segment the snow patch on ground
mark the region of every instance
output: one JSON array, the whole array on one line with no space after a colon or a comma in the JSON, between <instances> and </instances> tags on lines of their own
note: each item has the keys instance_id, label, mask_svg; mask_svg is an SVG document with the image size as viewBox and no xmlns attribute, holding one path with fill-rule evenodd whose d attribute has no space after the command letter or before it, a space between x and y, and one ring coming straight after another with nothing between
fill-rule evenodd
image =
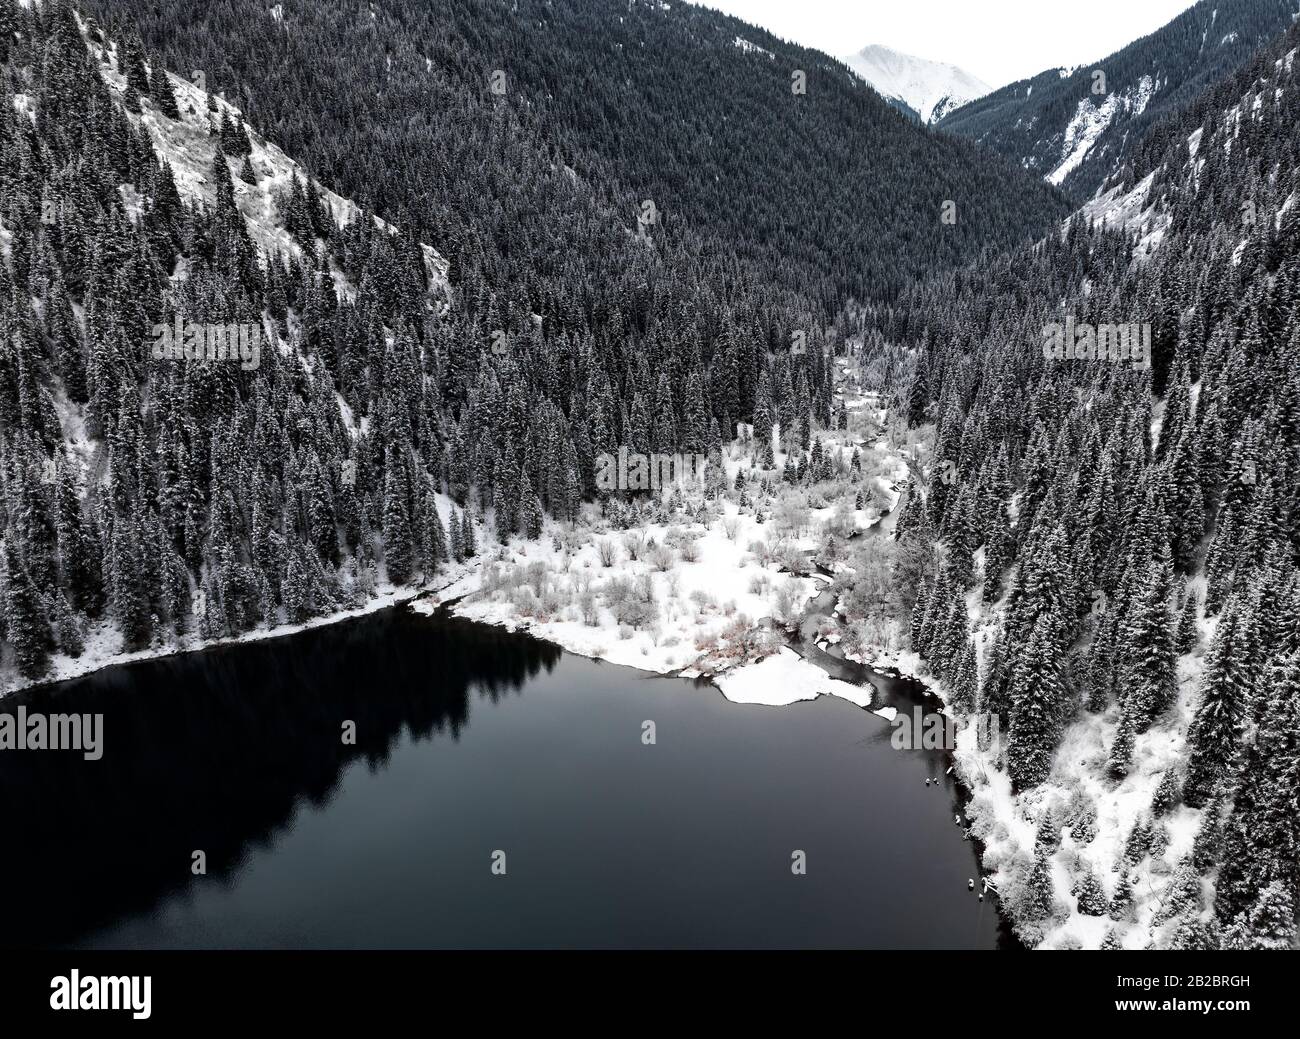
<instances>
[{"instance_id":1,"label":"snow patch on ground","mask_svg":"<svg viewBox=\"0 0 1300 1039\"><path fill-rule=\"evenodd\" d=\"M19 115L26 116L31 123L35 126L36 118L36 114L33 100L28 94L20 92L14 94L12 98L12 103L15 110Z\"/></svg>"},{"instance_id":2,"label":"snow patch on ground","mask_svg":"<svg viewBox=\"0 0 1300 1039\"><path fill-rule=\"evenodd\" d=\"M746 53L755 53L765 55L770 59L775 60L774 53L751 42L739 36L735 37L734 45Z\"/></svg>"},{"instance_id":3,"label":"snow patch on ground","mask_svg":"<svg viewBox=\"0 0 1300 1039\"><path fill-rule=\"evenodd\" d=\"M180 113L179 120L165 117L147 97L142 99L141 113L126 112L133 122L147 130L157 155L171 166L175 185L183 197L210 206L215 203L215 188L209 183L218 140L212 129L223 117L244 119L239 108L190 81L167 72ZM294 179L315 185L336 224L341 228L364 216L362 209L354 202L335 193L313 178L277 146L246 126L252 149L249 159L257 184L249 185L232 175L236 200L251 237L265 258L278 254L299 257L303 248L283 225L276 200L286 197ZM87 47L100 63L101 77L119 94L125 93L125 76L119 71L116 48L87 39ZM432 294L448 299L447 262L432 246L421 244ZM396 233L397 228L375 215L374 222L378 228ZM237 174L243 160L227 160L232 174Z\"/></svg>"},{"instance_id":4,"label":"snow patch on ground","mask_svg":"<svg viewBox=\"0 0 1300 1039\"><path fill-rule=\"evenodd\" d=\"M1153 172L1126 192L1118 185L1100 193L1080 208L1079 212L1090 224L1119 229L1140 236L1134 256L1141 258L1149 255L1159 247L1171 223L1171 216L1148 198L1157 173ZM1068 225L1068 220L1062 227L1062 235Z\"/></svg>"},{"instance_id":5,"label":"snow patch on ground","mask_svg":"<svg viewBox=\"0 0 1300 1039\"><path fill-rule=\"evenodd\" d=\"M1060 162L1045 178L1051 185L1060 186L1068 176L1081 166L1088 154L1119 114L1126 112L1136 116L1144 111L1157 87L1151 76L1144 75L1136 88L1109 94L1098 107L1089 97L1081 100L1074 116L1065 129L1062 145Z\"/></svg>"},{"instance_id":6,"label":"snow patch on ground","mask_svg":"<svg viewBox=\"0 0 1300 1039\"><path fill-rule=\"evenodd\" d=\"M831 678L820 668L806 661L788 648L782 648L778 653L759 662L734 669L718 677L715 681L727 699L737 703L783 706L824 695L839 696L865 709L871 702L871 688L857 686Z\"/></svg>"}]
</instances>

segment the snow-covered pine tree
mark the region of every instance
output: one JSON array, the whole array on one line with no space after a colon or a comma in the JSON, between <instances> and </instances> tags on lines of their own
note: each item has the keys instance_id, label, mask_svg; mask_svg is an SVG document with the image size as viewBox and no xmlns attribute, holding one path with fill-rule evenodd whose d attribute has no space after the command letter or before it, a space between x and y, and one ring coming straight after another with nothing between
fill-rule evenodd
<instances>
[{"instance_id":1,"label":"snow-covered pine tree","mask_svg":"<svg viewBox=\"0 0 1300 1039\"><path fill-rule=\"evenodd\" d=\"M1144 732L1173 702L1177 689L1177 656L1175 644L1175 622L1170 602L1171 570L1167 560L1154 562L1148 567L1142 589L1126 622L1125 651L1125 709L1134 721L1137 732Z\"/></svg>"},{"instance_id":2,"label":"snow-covered pine tree","mask_svg":"<svg viewBox=\"0 0 1300 1039\"><path fill-rule=\"evenodd\" d=\"M1216 887L1215 907L1220 920L1230 920L1251 909L1267 886L1277 881L1293 904L1300 879L1300 653L1279 659L1269 671L1267 722L1259 728L1247 750L1225 840L1225 852Z\"/></svg>"},{"instance_id":3,"label":"snow-covered pine tree","mask_svg":"<svg viewBox=\"0 0 1300 1039\"><path fill-rule=\"evenodd\" d=\"M1008 768L1015 789L1024 790L1040 784L1050 772L1067 704L1067 693L1061 680L1054 622L1047 612L1036 622L1027 644L1019 657L1009 690L1010 716L1007 751Z\"/></svg>"}]
</instances>

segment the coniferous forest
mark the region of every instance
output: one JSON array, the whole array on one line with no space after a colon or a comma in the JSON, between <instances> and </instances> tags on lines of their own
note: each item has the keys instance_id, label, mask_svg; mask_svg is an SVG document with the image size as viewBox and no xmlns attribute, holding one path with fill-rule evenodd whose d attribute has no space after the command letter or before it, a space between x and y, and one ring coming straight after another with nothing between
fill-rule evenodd
<instances>
[{"instance_id":1,"label":"coniferous forest","mask_svg":"<svg viewBox=\"0 0 1300 1039\"><path fill-rule=\"evenodd\" d=\"M1292 948L1300 890L1300 50L1300 28L1263 0L1218 3L1241 37L1209 61L1195 48L1201 6L1119 54L1110 73L1127 90L1159 59L1167 89L1059 189L1045 180L1063 145L1041 128L1068 122L1092 81L1049 72L1031 101L1013 85L958 110L933 130L905 117L835 60L710 9L644 0L310 0L159 3L140 0L0 0L0 664L12 689L67 677L67 662L204 645L451 585L545 623L564 614L627 640L688 609L723 623L659 671L756 666L805 631L811 592L754 577L748 593L775 603L762 618L671 586L674 568L696 563L711 524L782 580L825 575L847 659L918 676L934 687L958 727L993 718L999 745L957 744L958 758L1006 779L1002 801L973 781L969 825L1019 943L1051 947ZM601 473L617 453L708 459L702 495L612 492ZM1147 325L1150 352L1138 363L1044 350L1045 329ZM510 554L535 544L646 572L602 585ZM1035 835L1016 845L1010 813Z\"/></svg>"}]
</instances>

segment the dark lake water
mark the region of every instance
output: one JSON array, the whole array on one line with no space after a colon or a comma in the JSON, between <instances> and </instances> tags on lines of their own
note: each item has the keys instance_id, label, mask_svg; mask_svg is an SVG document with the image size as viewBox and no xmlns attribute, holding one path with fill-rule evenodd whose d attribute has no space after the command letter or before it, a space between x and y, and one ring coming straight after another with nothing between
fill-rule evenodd
<instances>
[{"instance_id":1,"label":"dark lake water","mask_svg":"<svg viewBox=\"0 0 1300 1039\"><path fill-rule=\"evenodd\" d=\"M73 752L0 752L0 880L6 893L0 944L11 947L790 947L990 948L1006 942L993 901L978 902L966 880L979 875L974 847L953 822L960 799L941 752L894 750L887 722L841 700L826 698L782 708L730 704L711 685L658 677L566 654L530 637L462 621L396 609L299 635L122 667L1 701L0 711L103 713L103 758L89 763ZM206 853L207 875L191 874L193 851ZM806 853L807 875L791 872L794 851ZM656 723L655 745L641 742L645 720ZM342 740L344 721L356 722L356 745ZM505 875L491 871L497 851L505 852Z\"/></svg>"}]
</instances>

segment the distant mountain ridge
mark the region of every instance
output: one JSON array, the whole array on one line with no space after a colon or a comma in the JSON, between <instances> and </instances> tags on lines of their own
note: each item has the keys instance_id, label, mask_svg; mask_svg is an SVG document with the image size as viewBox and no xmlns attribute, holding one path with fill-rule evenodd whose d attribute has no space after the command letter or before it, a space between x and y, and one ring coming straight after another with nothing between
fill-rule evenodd
<instances>
[{"instance_id":1,"label":"distant mountain ridge","mask_svg":"<svg viewBox=\"0 0 1300 1039\"><path fill-rule=\"evenodd\" d=\"M1103 59L1072 69L1053 68L999 89L941 117L936 125L957 135L972 138L1015 161L1082 201L1115 181L1128 179L1125 168L1154 125L1242 66L1260 45L1283 31L1295 21L1300 8L1298 0L1202 0L1164 26ZM1104 73L1104 84L1094 75Z\"/></svg>"},{"instance_id":2,"label":"distant mountain ridge","mask_svg":"<svg viewBox=\"0 0 1300 1039\"><path fill-rule=\"evenodd\" d=\"M1069 210L1067 201L1016 166L969 143L921 132L839 61L707 8L648 0L390 0L373 8L359 0L315 4L286 0L278 21L256 0L225 0L220 33L196 9L134 0L93 1L92 9L135 19L145 39L173 68L222 69L223 87L243 95L250 125L272 128L287 151L341 192L446 251L455 279L458 251L478 255L488 226L503 249L492 283L527 284L540 276L513 239L520 225L489 199L494 192L524 212L538 242L574 238L574 222L557 211L543 233L536 212L575 192L618 215L600 226L622 237L647 199L655 203L657 256L675 248L715 271L743 261L748 285L769 284L765 306L787 292L789 314L809 305L833 314L845 298L889 297L910 276L964 263L984 249L1039 236ZM538 146L507 161L467 130L484 126L483 106L519 121L518 139ZM605 264L613 246L594 250L574 242L546 250L545 265ZM522 186L497 171L524 164L536 181ZM960 204L960 220L945 225L938 219L945 199ZM488 72L502 70L504 94L490 93ZM574 286L608 282L608 272L575 279ZM486 192L483 177L502 178Z\"/></svg>"},{"instance_id":3,"label":"distant mountain ridge","mask_svg":"<svg viewBox=\"0 0 1300 1039\"><path fill-rule=\"evenodd\" d=\"M935 122L965 104L989 93L991 88L981 80L955 65L937 62L896 51L875 43L842 59L844 63L888 101L926 123Z\"/></svg>"}]
</instances>

